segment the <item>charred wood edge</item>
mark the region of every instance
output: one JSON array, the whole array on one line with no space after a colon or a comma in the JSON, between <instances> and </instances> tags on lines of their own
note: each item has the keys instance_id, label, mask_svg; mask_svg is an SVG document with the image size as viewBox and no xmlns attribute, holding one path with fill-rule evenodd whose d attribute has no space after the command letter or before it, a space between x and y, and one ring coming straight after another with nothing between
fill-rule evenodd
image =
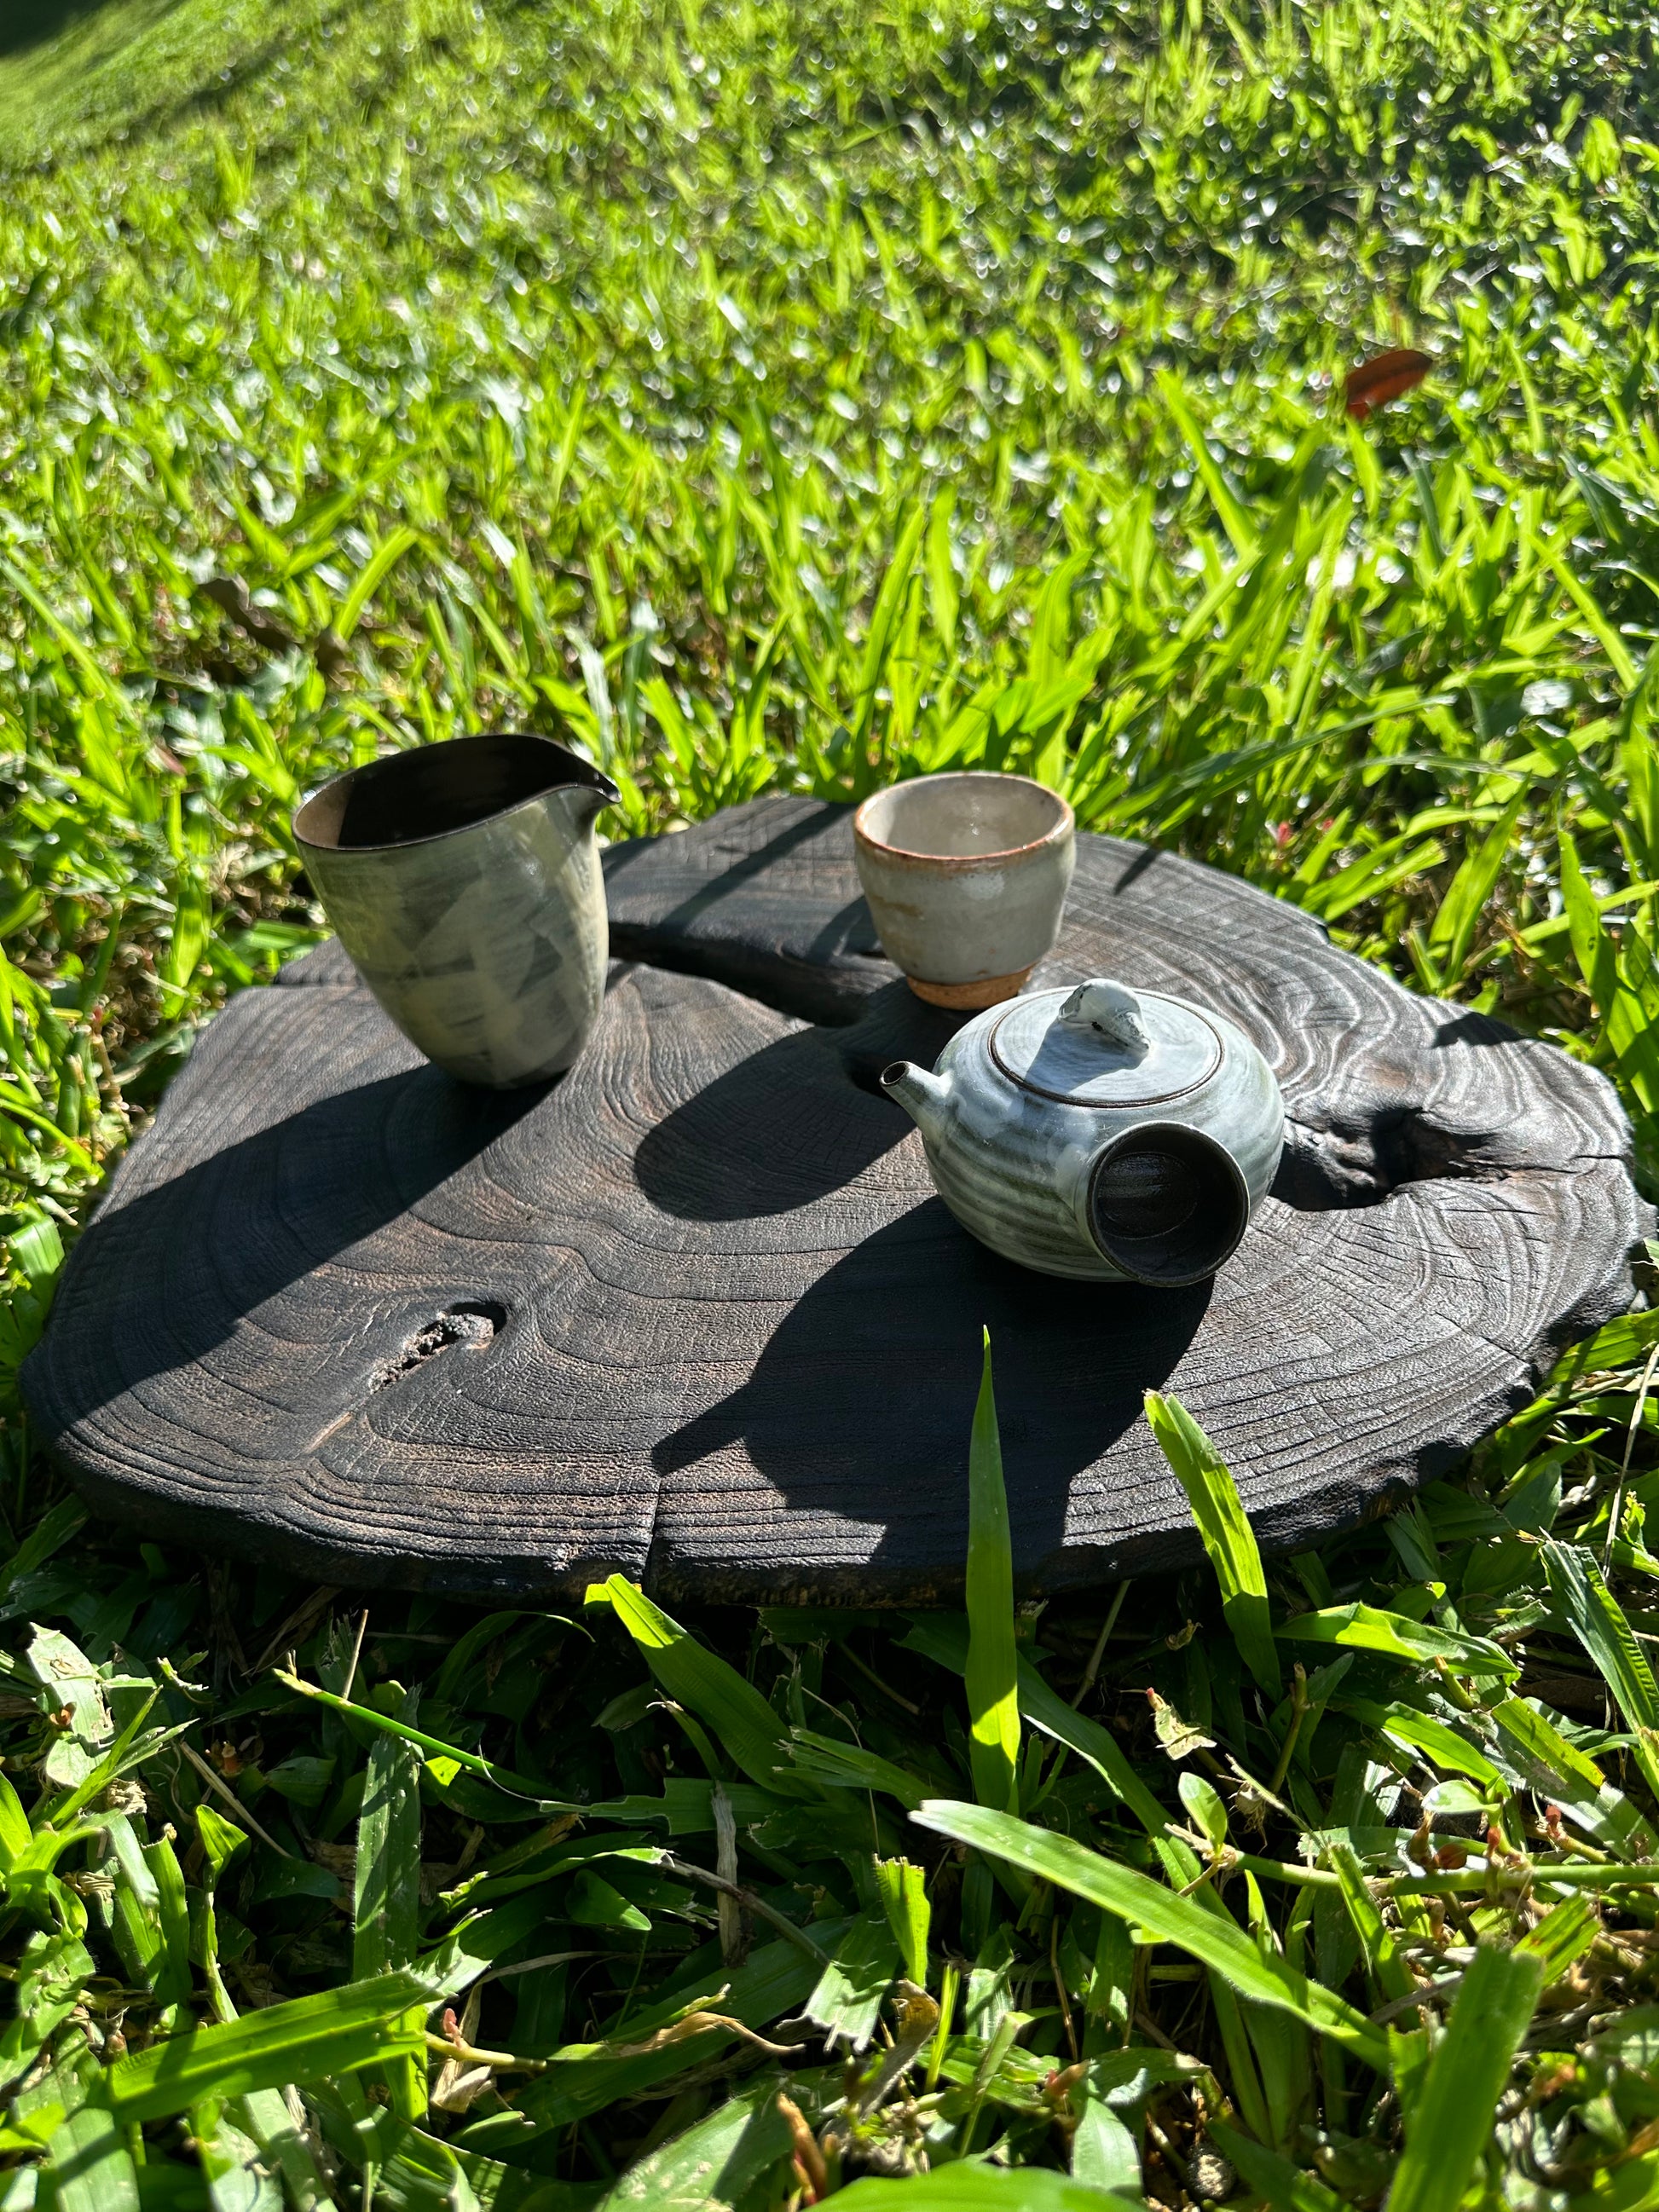
<instances>
[{"instance_id":1,"label":"charred wood edge","mask_svg":"<svg viewBox=\"0 0 1659 2212\"><path fill-rule=\"evenodd\" d=\"M901 1610L962 1605L964 1570L958 1565L930 1571L866 1560L804 1563L794 1584L752 1565L682 1559L653 1545L642 1554L587 1553L549 1571L521 1558L459 1560L453 1557L354 1550L268 1520L246 1524L222 1504L201 1504L77 1459L52 1442L45 1451L93 1507L156 1539L270 1565L301 1577L324 1577L342 1589L415 1590L482 1606L555 1595L568 1599L614 1571L647 1588L660 1603ZM1342 1474L1290 1500L1274 1500L1249 1516L1265 1555L1278 1557L1376 1522L1405 1504L1422 1485L1449 1473L1481 1437L1530 1401L1536 1391L1519 1379L1481 1406L1466 1436L1431 1437L1361 1498L1352 1478ZM1103 1541L1063 1547L1014 1571L1018 1595L1048 1597L1194 1567L1205 1558L1198 1532L1189 1522Z\"/></svg>"}]
</instances>

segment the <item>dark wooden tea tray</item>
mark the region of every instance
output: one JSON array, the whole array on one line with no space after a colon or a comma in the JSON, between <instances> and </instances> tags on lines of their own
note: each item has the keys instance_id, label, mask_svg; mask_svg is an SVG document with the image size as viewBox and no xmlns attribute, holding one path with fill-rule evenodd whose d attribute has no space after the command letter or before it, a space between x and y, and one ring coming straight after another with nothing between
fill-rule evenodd
<instances>
[{"instance_id":1,"label":"dark wooden tea tray","mask_svg":"<svg viewBox=\"0 0 1659 2212\"><path fill-rule=\"evenodd\" d=\"M918 1135L875 1077L896 1056L931 1062L957 1019L921 1005L878 951L854 873L848 810L772 796L689 831L606 853L615 957L605 1011L585 1057L555 1086L504 1096L466 1091L421 1061L330 945L236 1000L210 1024L77 1245L24 1385L37 1422L90 1499L157 1536L258 1555L336 1582L555 1597L618 1567L667 1599L925 1603L959 1592L965 1536L965 1461L983 1324L990 1326L1018 1568L1041 1591L1185 1562L1196 1550L1185 1505L1141 1418L1148 1386L1178 1395L1228 1457L1263 1544L1294 1547L1347 1526L1441 1469L1526 1398L1557 1350L1629 1303L1631 1249L1651 1223L1629 1179L1626 1127L1608 1084L1558 1051L1470 1012L1408 994L1285 903L1195 864L1102 836L1083 836L1063 939L1032 988L1105 973L1224 1007L1277 1067L1292 1123L1276 1192L1215 1284L1178 1292L1040 1279L982 1249L933 1196Z\"/></svg>"}]
</instances>

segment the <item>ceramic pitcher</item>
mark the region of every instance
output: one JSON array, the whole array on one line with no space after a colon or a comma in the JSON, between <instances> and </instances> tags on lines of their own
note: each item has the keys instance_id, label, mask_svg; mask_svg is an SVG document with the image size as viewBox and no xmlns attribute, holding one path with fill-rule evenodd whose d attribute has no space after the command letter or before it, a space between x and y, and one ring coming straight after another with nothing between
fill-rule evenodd
<instances>
[{"instance_id":1,"label":"ceramic pitcher","mask_svg":"<svg viewBox=\"0 0 1659 2212\"><path fill-rule=\"evenodd\" d=\"M600 1009L608 956L607 917L594 821L619 794L609 778L573 752L540 736L501 733L471 737L388 756L336 778L307 799L295 815L295 834L307 874L343 945L386 1013L428 1059L464 1081L500 1088L533 1083L567 1069L580 1054Z\"/></svg>"}]
</instances>

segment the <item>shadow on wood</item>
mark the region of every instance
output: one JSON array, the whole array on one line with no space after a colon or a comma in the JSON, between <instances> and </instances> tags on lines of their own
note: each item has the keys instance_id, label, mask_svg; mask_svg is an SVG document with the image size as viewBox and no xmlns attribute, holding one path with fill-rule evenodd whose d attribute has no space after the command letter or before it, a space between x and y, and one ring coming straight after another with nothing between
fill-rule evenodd
<instances>
[{"instance_id":1,"label":"shadow on wood","mask_svg":"<svg viewBox=\"0 0 1659 2212\"><path fill-rule=\"evenodd\" d=\"M206 1359L249 1315L395 1220L534 1109L548 1087L501 1094L467 1089L425 1065L327 1096L199 1161L122 1206L98 1212L79 1241L77 1270L106 1286L100 1315L109 1363L64 1368L64 1386L77 1419L92 1416L108 1396Z\"/></svg>"},{"instance_id":2,"label":"shadow on wood","mask_svg":"<svg viewBox=\"0 0 1659 2212\"><path fill-rule=\"evenodd\" d=\"M1003 1457L1012 1504L1017 1570L1024 1583L1042 1584L1062 1549L1073 1484L1141 1420L1146 1390L1166 1383L1195 1336L1212 1295L1212 1285L1149 1297L1136 1285L1085 1284L1034 1275L983 1248L931 1198L865 1240L812 1284L762 1349L751 1376L732 1394L672 1433L652 1452L665 1488L659 1532L673 1526L676 1479L731 1454L775 1491L791 1512L820 1519L831 1514L867 1531L864 1588L872 1595L902 1584L914 1595L953 1595L966 1552L967 1410L972 1407L980 1365L981 1330L988 1326L994 1346ZM914 1562L924 1550L949 1565L938 1586L918 1594ZM667 1583L684 1580L684 1571L662 1540L653 1548L653 1574ZM678 1486L692 1496L706 1487L703 1478ZM919 1437L937 1440L924 1458L915 1449Z\"/></svg>"},{"instance_id":3,"label":"shadow on wood","mask_svg":"<svg viewBox=\"0 0 1659 2212\"><path fill-rule=\"evenodd\" d=\"M929 1007L901 982L886 986L867 999L856 1024L798 1030L737 1061L643 1132L634 1159L640 1186L654 1206L681 1219L739 1221L792 1212L848 1184L909 1134L913 1123L879 1089L879 1071L897 1057L933 1060L965 1017Z\"/></svg>"},{"instance_id":4,"label":"shadow on wood","mask_svg":"<svg viewBox=\"0 0 1659 2212\"><path fill-rule=\"evenodd\" d=\"M802 1019L831 1024L859 1019L867 994L890 985L896 972L883 954L851 864L851 807L795 802L770 814L758 837L752 808L736 808L689 833L623 842L605 852L605 865L613 953L687 973L711 976L766 1005Z\"/></svg>"}]
</instances>

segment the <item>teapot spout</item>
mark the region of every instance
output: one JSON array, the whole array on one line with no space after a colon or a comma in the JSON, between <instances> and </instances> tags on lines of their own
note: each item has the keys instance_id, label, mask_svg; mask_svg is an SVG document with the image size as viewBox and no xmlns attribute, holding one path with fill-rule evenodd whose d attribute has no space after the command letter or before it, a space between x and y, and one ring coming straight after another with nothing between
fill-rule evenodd
<instances>
[{"instance_id":1,"label":"teapot spout","mask_svg":"<svg viewBox=\"0 0 1659 2212\"><path fill-rule=\"evenodd\" d=\"M883 1070L880 1079L884 1092L902 1106L917 1125L926 1140L941 1136L949 1116L951 1087L949 1079L925 1070L910 1062L899 1060Z\"/></svg>"}]
</instances>

